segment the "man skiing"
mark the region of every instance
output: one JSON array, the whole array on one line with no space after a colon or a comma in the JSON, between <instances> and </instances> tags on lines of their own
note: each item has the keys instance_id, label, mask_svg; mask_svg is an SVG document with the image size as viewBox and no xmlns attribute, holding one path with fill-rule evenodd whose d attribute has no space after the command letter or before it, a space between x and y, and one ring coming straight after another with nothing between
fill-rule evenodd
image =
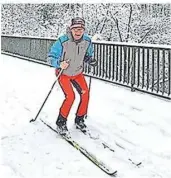
<instances>
[{"instance_id":1,"label":"man skiing","mask_svg":"<svg viewBox=\"0 0 171 178\"><path fill-rule=\"evenodd\" d=\"M93 66L97 66L97 61L92 58L93 54L93 46L91 40L89 36L85 34L85 22L83 18L78 17L72 19L70 27L67 30L66 34L58 38L58 40L54 43L49 52L48 55L49 60L52 66L56 67L56 71L55 69L56 77L61 69L64 70L58 79L58 81L61 87L65 96L65 98L59 111L59 114L56 121L57 129L60 134L64 135L68 132L67 125L67 118L69 114L70 110L75 99L75 94L73 90L73 85L77 91L80 95L80 102L76 114L75 121L76 127L82 130L82 131L86 131L86 126L84 122L84 119L87 114L87 110L89 102L89 90L85 78L83 74L83 63L85 62Z\"/></svg>"}]
</instances>

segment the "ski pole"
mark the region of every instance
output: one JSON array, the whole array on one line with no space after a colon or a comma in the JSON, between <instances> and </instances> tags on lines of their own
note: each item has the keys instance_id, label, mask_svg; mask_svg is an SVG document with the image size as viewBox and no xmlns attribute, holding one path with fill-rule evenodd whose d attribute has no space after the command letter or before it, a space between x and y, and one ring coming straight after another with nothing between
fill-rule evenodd
<instances>
[{"instance_id":1,"label":"ski pole","mask_svg":"<svg viewBox=\"0 0 171 178\"><path fill-rule=\"evenodd\" d=\"M89 84L89 92L90 94L91 85L92 77L90 75Z\"/></svg>"},{"instance_id":2,"label":"ski pole","mask_svg":"<svg viewBox=\"0 0 171 178\"><path fill-rule=\"evenodd\" d=\"M57 76L57 78L54 82L49 92L42 105L37 114L35 118L30 120L30 122L32 122L36 121L37 118L42 109L48 98L53 89L53 88L58 80L60 76L63 71L63 70L62 68Z\"/></svg>"},{"instance_id":3,"label":"ski pole","mask_svg":"<svg viewBox=\"0 0 171 178\"><path fill-rule=\"evenodd\" d=\"M89 91L89 99L90 101L90 97L91 85L92 77L90 75L89 83L89 87L88 85ZM87 119L88 115L87 116L86 114L85 119ZM87 110L88 112L88 107Z\"/></svg>"}]
</instances>

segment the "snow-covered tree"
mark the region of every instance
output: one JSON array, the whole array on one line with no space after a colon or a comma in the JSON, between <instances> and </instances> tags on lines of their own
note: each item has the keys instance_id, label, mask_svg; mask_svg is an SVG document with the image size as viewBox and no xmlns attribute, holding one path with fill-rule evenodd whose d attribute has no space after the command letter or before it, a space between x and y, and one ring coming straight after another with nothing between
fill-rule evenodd
<instances>
[{"instance_id":1,"label":"snow-covered tree","mask_svg":"<svg viewBox=\"0 0 171 178\"><path fill-rule=\"evenodd\" d=\"M104 4L102 3L88 4L84 3L80 4L77 3L73 4L4 4L3 3L1 13L2 11L2 34L20 35L48 37L56 37L60 34L65 32L67 26L69 25L72 18L78 16L83 17L86 21L87 33L92 36L96 34L100 35L104 40L110 41L131 42L142 43L167 44L171 44L171 23L170 19L171 15L171 4L128 4L119 3L121 4L108 3Z\"/></svg>"}]
</instances>

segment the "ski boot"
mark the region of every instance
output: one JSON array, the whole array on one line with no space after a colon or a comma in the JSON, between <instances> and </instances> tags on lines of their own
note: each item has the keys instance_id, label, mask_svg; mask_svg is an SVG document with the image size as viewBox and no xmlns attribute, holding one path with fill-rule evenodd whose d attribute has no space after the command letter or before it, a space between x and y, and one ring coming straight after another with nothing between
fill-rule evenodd
<instances>
[{"instance_id":1,"label":"ski boot","mask_svg":"<svg viewBox=\"0 0 171 178\"><path fill-rule=\"evenodd\" d=\"M81 130L81 131L85 133L87 131L87 127L84 122L84 117L86 116L76 116L75 121L76 128Z\"/></svg>"},{"instance_id":2,"label":"ski boot","mask_svg":"<svg viewBox=\"0 0 171 178\"><path fill-rule=\"evenodd\" d=\"M67 119L65 118L60 114L59 115L56 122L57 128L57 132L61 135L67 137L65 136L69 135L68 129L67 126Z\"/></svg>"}]
</instances>

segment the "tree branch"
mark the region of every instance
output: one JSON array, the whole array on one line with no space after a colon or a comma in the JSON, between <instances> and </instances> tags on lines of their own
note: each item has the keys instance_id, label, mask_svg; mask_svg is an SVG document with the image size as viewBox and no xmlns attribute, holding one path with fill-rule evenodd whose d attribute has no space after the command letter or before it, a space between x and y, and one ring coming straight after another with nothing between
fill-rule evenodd
<instances>
[{"instance_id":1,"label":"tree branch","mask_svg":"<svg viewBox=\"0 0 171 178\"><path fill-rule=\"evenodd\" d=\"M130 12L128 24L128 28L127 35L125 41L128 42L130 30L130 25L132 16L132 12L133 10L132 9L132 5L130 3Z\"/></svg>"},{"instance_id":2,"label":"tree branch","mask_svg":"<svg viewBox=\"0 0 171 178\"><path fill-rule=\"evenodd\" d=\"M119 36L120 40L120 42L122 42L122 38L121 34L118 23L118 20L114 18L111 12L108 12L111 14L111 18L112 18L116 25ZM118 12L118 11L114 14L115 16Z\"/></svg>"},{"instance_id":3,"label":"tree branch","mask_svg":"<svg viewBox=\"0 0 171 178\"><path fill-rule=\"evenodd\" d=\"M146 37L154 28L153 27L147 32L146 33L144 36L143 38L142 36L142 39L137 41L139 42L137 43L141 43Z\"/></svg>"},{"instance_id":4,"label":"tree branch","mask_svg":"<svg viewBox=\"0 0 171 178\"><path fill-rule=\"evenodd\" d=\"M108 19L107 20L109 11L109 4L107 8L108 9L106 13L107 17L105 17L105 19L103 23L103 25L100 31L101 34L106 24L106 22ZM106 9L105 5L103 4L102 4L105 8Z\"/></svg>"},{"instance_id":5,"label":"tree branch","mask_svg":"<svg viewBox=\"0 0 171 178\"><path fill-rule=\"evenodd\" d=\"M106 17L103 23L103 25L100 31L101 34L103 30L106 24L105 24L107 20L107 17Z\"/></svg>"}]
</instances>

